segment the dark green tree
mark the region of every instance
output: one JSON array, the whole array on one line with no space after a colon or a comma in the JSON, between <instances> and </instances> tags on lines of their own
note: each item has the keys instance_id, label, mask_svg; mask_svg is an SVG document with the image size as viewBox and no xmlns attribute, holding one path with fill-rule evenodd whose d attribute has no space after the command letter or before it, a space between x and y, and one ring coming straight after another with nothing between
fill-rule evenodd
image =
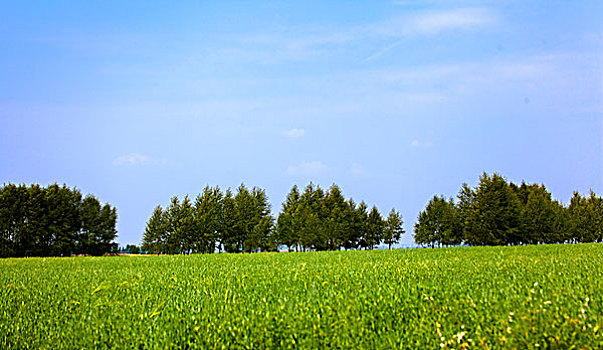
<instances>
[{"instance_id":1,"label":"dark green tree","mask_svg":"<svg viewBox=\"0 0 603 350\"><path fill-rule=\"evenodd\" d=\"M416 243L433 247L437 245L459 245L462 241L462 234L460 220L458 213L459 209L454 204L452 199L448 200L441 196L434 196L427 205L424 211L420 212L419 216L414 228L415 235L414 238Z\"/></svg>"},{"instance_id":2,"label":"dark green tree","mask_svg":"<svg viewBox=\"0 0 603 350\"><path fill-rule=\"evenodd\" d=\"M374 247L380 244L383 239L384 233L384 222L381 215L374 205L368 215L367 223L367 227L365 236L365 240L366 244L369 249L374 249Z\"/></svg>"},{"instance_id":3,"label":"dark green tree","mask_svg":"<svg viewBox=\"0 0 603 350\"><path fill-rule=\"evenodd\" d=\"M467 242L471 245L498 245L515 244L520 243L519 239L520 235L520 201L503 177L497 174L490 176L484 173L480 179L471 208L465 220L464 227L464 236Z\"/></svg>"},{"instance_id":4,"label":"dark green tree","mask_svg":"<svg viewBox=\"0 0 603 350\"><path fill-rule=\"evenodd\" d=\"M213 253L216 248L216 242L219 241L219 234L221 230L221 225L222 199L222 194L218 186L213 188L206 186L201 194L197 196L193 215L194 221L194 227L189 238L188 244L193 253Z\"/></svg>"},{"instance_id":5,"label":"dark green tree","mask_svg":"<svg viewBox=\"0 0 603 350\"><path fill-rule=\"evenodd\" d=\"M391 249L392 244L398 243L398 242L401 237L405 232L403 228L403 221L401 215L394 209L392 209L389 214L385 222L383 238L384 243L388 245L388 249Z\"/></svg>"},{"instance_id":6,"label":"dark green tree","mask_svg":"<svg viewBox=\"0 0 603 350\"><path fill-rule=\"evenodd\" d=\"M238 237L238 235L236 203L231 190L228 188L222 200L220 219L219 234L218 234L221 245L226 252L233 253L240 252L240 247Z\"/></svg>"},{"instance_id":7,"label":"dark green tree","mask_svg":"<svg viewBox=\"0 0 603 350\"><path fill-rule=\"evenodd\" d=\"M569 224L572 235L572 241L577 242L596 242L602 240L603 220L603 203L602 198L598 197L591 191L589 197L583 197L575 191L567 210L569 215L570 224Z\"/></svg>"},{"instance_id":8,"label":"dark green tree","mask_svg":"<svg viewBox=\"0 0 603 350\"><path fill-rule=\"evenodd\" d=\"M358 247L364 249L368 248L370 243L368 239L368 207L363 200L357 207L355 211L355 233L358 238Z\"/></svg>"},{"instance_id":9,"label":"dark green tree","mask_svg":"<svg viewBox=\"0 0 603 350\"><path fill-rule=\"evenodd\" d=\"M142 246L142 250L145 251L154 253L165 252L167 248L166 246L168 233L168 227L167 216L161 206L157 206L146 225L145 231L143 235Z\"/></svg>"},{"instance_id":10,"label":"dark green tree","mask_svg":"<svg viewBox=\"0 0 603 350\"><path fill-rule=\"evenodd\" d=\"M324 229L327 234L327 246L329 250L338 250L346 243L347 234L350 230L351 217L345 199L337 185L333 184L324 198L324 205L326 216Z\"/></svg>"},{"instance_id":11,"label":"dark green tree","mask_svg":"<svg viewBox=\"0 0 603 350\"><path fill-rule=\"evenodd\" d=\"M300 204L300 194L297 186L295 185L288 194L285 201L282 206L281 212L279 213L277 221L276 232L279 244L285 245L289 251L290 251L299 244L299 229L300 231L299 219L296 214L298 208Z\"/></svg>"},{"instance_id":12,"label":"dark green tree","mask_svg":"<svg viewBox=\"0 0 603 350\"><path fill-rule=\"evenodd\" d=\"M521 224L520 237L516 239L514 243L518 242L531 244L546 243L552 243L561 241L561 232L557 232L556 219L558 212L557 206L560 205L551 199L551 194L545 189L544 185L540 186L535 185L527 186L524 182L519 189L524 189L527 194L527 198L521 209Z\"/></svg>"}]
</instances>

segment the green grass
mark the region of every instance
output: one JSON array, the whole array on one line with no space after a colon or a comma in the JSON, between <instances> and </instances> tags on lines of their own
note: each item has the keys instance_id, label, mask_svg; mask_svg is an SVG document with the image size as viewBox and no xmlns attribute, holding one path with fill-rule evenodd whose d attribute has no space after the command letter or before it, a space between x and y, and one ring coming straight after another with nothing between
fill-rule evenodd
<instances>
[{"instance_id":1,"label":"green grass","mask_svg":"<svg viewBox=\"0 0 603 350\"><path fill-rule=\"evenodd\" d=\"M431 249L384 251L175 256L0 259L0 349L110 348L385 348L412 348L423 349L446 348L603 348L603 244Z\"/></svg>"}]
</instances>

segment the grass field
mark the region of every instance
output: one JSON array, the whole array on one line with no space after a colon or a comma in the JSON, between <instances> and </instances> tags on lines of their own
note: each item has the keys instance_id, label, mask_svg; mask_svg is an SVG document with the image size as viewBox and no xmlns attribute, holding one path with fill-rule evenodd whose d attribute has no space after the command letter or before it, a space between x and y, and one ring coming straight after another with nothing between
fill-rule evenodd
<instances>
[{"instance_id":1,"label":"grass field","mask_svg":"<svg viewBox=\"0 0 603 350\"><path fill-rule=\"evenodd\" d=\"M333 252L228 255L100 257L8 259L0 260L0 349L110 348L378 348L456 349L469 348L603 348L603 244L569 245Z\"/></svg>"}]
</instances>

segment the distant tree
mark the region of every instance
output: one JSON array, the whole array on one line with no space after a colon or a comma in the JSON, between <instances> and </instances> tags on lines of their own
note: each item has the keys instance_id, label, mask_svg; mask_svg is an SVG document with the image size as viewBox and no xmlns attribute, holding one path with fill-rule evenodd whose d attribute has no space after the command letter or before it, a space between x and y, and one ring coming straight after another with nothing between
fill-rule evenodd
<instances>
[{"instance_id":1,"label":"distant tree","mask_svg":"<svg viewBox=\"0 0 603 350\"><path fill-rule=\"evenodd\" d=\"M515 244L519 243L517 239L520 233L520 202L518 197L511 189L504 178L497 174L490 176L484 173L480 179L471 208L467 214L464 227L465 238L470 245L496 245Z\"/></svg>"},{"instance_id":2,"label":"distant tree","mask_svg":"<svg viewBox=\"0 0 603 350\"><path fill-rule=\"evenodd\" d=\"M353 199L349 199L346 203L347 204L345 208L346 213L345 216L348 222L348 227L344 240L343 245L345 249L354 249L358 248L361 235L364 230L365 223L363 220L366 216L366 204L364 210L364 214L358 214L358 209Z\"/></svg>"},{"instance_id":3,"label":"distant tree","mask_svg":"<svg viewBox=\"0 0 603 350\"><path fill-rule=\"evenodd\" d=\"M248 245L250 251L254 251L258 250L263 251L273 251L277 250L277 240L273 230L274 226L274 219L271 214L271 207L266 194L264 190L254 187L251 193L253 197L254 211L253 225L250 236L250 241Z\"/></svg>"},{"instance_id":4,"label":"distant tree","mask_svg":"<svg viewBox=\"0 0 603 350\"><path fill-rule=\"evenodd\" d=\"M81 254L101 255L105 252L102 247L99 246L101 242L103 233L103 227L100 216L101 210L101 204L94 196L87 196L82 200L81 211L81 220L82 218L81 231L77 243L78 247L77 251Z\"/></svg>"},{"instance_id":5,"label":"distant tree","mask_svg":"<svg viewBox=\"0 0 603 350\"><path fill-rule=\"evenodd\" d=\"M337 185L333 184L324 198L324 205L326 213L325 224L325 232L327 232L327 246L329 250L339 250L345 243L347 236L347 234L350 230L350 224L351 216L346 203L345 199Z\"/></svg>"},{"instance_id":6,"label":"distant tree","mask_svg":"<svg viewBox=\"0 0 603 350\"><path fill-rule=\"evenodd\" d=\"M427 245L433 247L436 245L459 245L462 241L462 234L460 220L457 209L451 199L447 201L444 197L438 196L434 196L429 202L424 210L420 213L414 228L415 234L415 242L422 245Z\"/></svg>"},{"instance_id":7,"label":"distant tree","mask_svg":"<svg viewBox=\"0 0 603 350\"><path fill-rule=\"evenodd\" d=\"M166 251L166 247L168 231L168 226L167 217L161 206L157 206L147 224L143 235L142 246L142 250L157 253Z\"/></svg>"},{"instance_id":8,"label":"distant tree","mask_svg":"<svg viewBox=\"0 0 603 350\"><path fill-rule=\"evenodd\" d=\"M228 188L222 200L220 219L219 234L218 234L221 244L226 252L233 253L240 252L240 247L238 237L238 231L239 233L237 217L236 203L231 190Z\"/></svg>"},{"instance_id":9,"label":"distant tree","mask_svg":"<svg viewBox=\"0 0 603 350\"><path fill-rule=\"evenodd\" d=\"M128 244L124 247L119 247L117 251L120 253L129 254L141 254L140 247L130 244Z\"/></svg>"},{"instance_id":10,"label":"distant tree","mask_svg":"<svg viewBox=\"0 0 603 350\"><path fill-rule=\"evenodd\" d=\"M308 204L311 214L313 220L315 220L315 229L311 246L318 251L329 250L329 234L327 224L327 210L325 200L326 195L324 191L320 186L317 186L311 194L311 198Z\"/></svg>"},{"instance_id":11,"label":"distant tree","mask_svg":"<svg viewBox=\"0 0 603 350\"><path fill-rule=\"evenodd\" d=\"M568 211L570 223L569 225L572 233L572 240L576 242L595 242L603 240L603 199L597 196L591 191L589 197L583 197L575 191L568 207Z\"/></svg>"},{"instance_id":12,"label":"distant tree","mask_svg":"<svg viewBox=\"0 0 603 350\"><path fill-rule=\"evenodd\" d=\"M197 228L195 221L195 210L188 196L185 196L180 204L179 201L176 197L172 200L172 203L168 209L168 216L170 220L171 235L168 240L169 252L179 254L192 252L191 237L195 237L195 231Z\"/></svg>"},{"instance_id":13,"label":"distant tree","mask_svg":"<svg viewBox=\"0 0 603 350\"><path fill-rule=\"evenodd\" d=\"M384 222L381 215L374 205L368 215L367 226L365 238L366 244L369 249L374 249L375 246L380 244L383 239L384 231Z\"/></svg>"},{"instance_id":14,"label":"distant tree","mask_svg":"<svg viewBox=\"0 0 603 350\"><path fill-rule=\"evenodd\" d=\"M384 231L385 223L375 207L369 216L365 202L356 206L353 200L346 200L338 186L334 183L326 193L320 187L310 183L301 194L297 186L293 187L288 195L276 222L271 213L271 207L264 190L255 187L250 190L242 183L234 195L229 188L223 196L219 188L206 187L197 197L193 207L186 196L181 203L177 197L172 198L171 204L164 210L158 207L147 224L143 239L143 249L169 253L196 252L208 253L218 249L233 253L242 252L277 251L282 244L290 250L335 250L361 247L372 248L385 240ZM396 212L390 221L388 244L395 242L401 233L401 218ZM396 219L400 220L399 226Z\"/></svg>"},{"instance_id":15,"label":"distant tree","mask_svg":"<svg viewBox=\"0 0 603 350\"><path fill-rule=\"evenodd\" d=\"M358 247L361 248L365 248L365 249L369 247L370 242L368 238L368 208L365 202L363 200L357 207L355 211L355 226L354 228L356 232L356 236L358 237Z\"/></svg>"},{"instance_id":16,"label":"distant tree","mask_svg":"<svg viewBox=\"0 0 603 350\"><path fill-rule=\"evenodd\" d=\"M311 182L305 189L300 198L300 202L295 214L296 217L299 217L299 242L302 250L311 249L313 248L319 250L322 245L320 241L322 235L323 227L321 224L321 214L319 212L322 208L322 191L317 193L318 189Z\"/></svg>"},{"instance_id":17,"label":"distant tree","mask_svg":"<svg viewBox=\"0 0 603 350\"><path fill-rule=\"evenodd\" d=\"M254 187L251 192L242 184L234 198L235 212L234 234L237 247L237 251L246 252L252 252L274 246L275 245L272 233L273 219L270 214L270 206L265 191Z\"/></svg>"},{"instance_id":18,"label":"distant tree","mask_svg":"<svg viewBox=\"0 0 603 350\"><path fill-rule=\"evenodd\" d=\"M22 250L19 246L22 241L27 237L26 228L26 217L24 212L28 199L27 191L25 187L12 184L8 184L3 187L0 192L0 257L22 256Z\"/></svg>"},{"instance_id":19,"label":"distant tree","mask_svg":"<svg viewBox=\"0 0 603 350\"><path fill-rule=\"evenodd\" d=\"M100 254L110 251L112 243L117 233L115 229L115 220L105 220L100 204L96 198L89 196L83 199L80 190L69 188L65 185L61 186L54 184L44 188L36 184L29 186L8 184L0 188L0 256L66 256L83 251ZM108 214L113 214L116 218L116 211L107 204Z\"/></svg>"},{"instance_id":20,"label":"distant tree","mask_svg":"<svg viewBox=\"0 0 603 350\"><path fill-rule=\"evenodd\" d=\"M213 253L216 248L216 242L220 240L221 225L222 199L222 194L219 187L212 188L207 185L201 194L197 196L195 203L193 218L194 222L193 229L188 237L188 245L193 252L209 253Z\"/></svg>"},{"instance_id":21,"label":"distant tree","mask_svg":"<svg viewBox=\"0 0 603 350\"><path fill-rule=\"evenodd\" d=\"M279 244L285 245L290 252L299 242L299 219L296 214L298 208L300 204L300 194L297 186L293 186L282 206L281 212L279 213L277 221L276 232Z\"/></svg>"},{"instance_id":22,"label":"distant tree","mask_svg":"<svg viewBox=\"0 0 603 350\"><path fill-rule=\"evenodd\" d=\"M403 221L401 216L396 210L392 209L389 214L385 222L383 239L384 243L388 245L388 249L391 249L392 244L394 244L398 242L402 234L406 233L403 228Z\"/></svg>"},{"instance_id":23,"label":"distant tree","mask_svg":"<svg viewBox=\"0 0 603 350\"><path fill-rule=\"evenodd\" d=\"M550 194L543 185L541 186L534 185L528 186L524 183L521 184L527 194L527 198L521 209L521 224L520 237L515 238L512 243L517 243L519 242L532 244L543 243L552 243L560 241L561 232L557 231L556 223L557 209L558 203L553 201ZM524 195L522 192L522 199Z\"/></svg>"},{"instance_id":24,"label":"distant tree","mask_svg":"<svg viewBox=\"0 0 603 350\"><path fill-rule=\"evenodd\" d=\"M457 198L456 210L461 232L460 233L461 237L461 241L466 241L467 229L467 221L473 209L473 204L475 201L476 192L466 183L463 183L458 193Z\"/></svg>"},{"instance_id":25,"label":"distant tree","mask_svg":"<svg viewBox=\"0 0 603 350\"><path fill-rule=\"evenodd\" d=\"M44 256L45 251L49 252L50 243L51 239L48 235L48 226L53 219L49 216L49 208L45 196L46 189L37 184L33 184L28 189L29 194L27 200L25 214L27 223L26 226L27 231L20 244L18 256ZM48 247L47 250L43 248Z\"/></svg>"},{"instance_id":26,"label":"distant tree","mask_svg":"<svg viewBox=\"0 0 603 350\"><path fill-rule=\"evenodd\" d=\"M96 250L98 254L108 252L112 249L118 245L112 241L116 240L117 234L116 224L117 222L117 212L116 208L109 205L110 204L105 204L102 208L100 214L100 222L101 226L100 235L96 237L97 248Z\"/></svg>"}]
</instances>

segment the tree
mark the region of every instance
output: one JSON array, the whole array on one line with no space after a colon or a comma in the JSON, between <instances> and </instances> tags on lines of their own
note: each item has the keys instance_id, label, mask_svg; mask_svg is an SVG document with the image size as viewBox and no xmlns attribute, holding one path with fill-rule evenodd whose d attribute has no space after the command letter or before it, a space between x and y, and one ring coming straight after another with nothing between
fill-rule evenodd
<instances>
[{"instance_id":1,"label":"tree","mask_svg":"<svg viewBox=\"0 0 603 350\"><path fill-rule=\"evenodd\" d=\"M572 236L572 240L576 242L594 242L603 240L603 199L596 196L592 190L589 197L583 197L575 191L568 207L568 211Z\"/></svg>"},{"instance_id":2,"label":"tree","mask_svg":"<svg viewBox=\"0 0 603 350\"><path fill-rule=\"evenodd\" d=\"M543 185L539 186L535 185L528 186L524 183L521 184L527 194L527 198L521 209L521 236L516 239L514 243L519 242L532 244L543 243L550 243L559 242L561 233L557 231L556 222L555 220L558 213L557 207L559 203L552 201L550 194Z\"/></svg>"},{"instance_id":3,"label":"tree","mask_svg":"<svg viewBox=\"0 0 603 350\"><path fill-rule=\"evenodd\" d=\"M219 233L218 234L221 244L226 252L233 253L240 251L237 236L237 219L236 204L232 192L229 188L225 194L222 200L220 219Z\"/></svg>"},{"instance_id":4,"label":"tree","mask_svg":"<svg viewBox=\"0 0 603 350\"><path fill-rule=\"evenodd\" d=\"M189 236L188 245L193 252L209 253L213 253L215 249L216 241L219 241L219 234L221 226L220 218L222 209L222 194L219 187L212 188L206 185L201 195L200 193L196 198L193 216L194 220L193 229Z\"/></svg>"},{"instance_id":5,"label":"tree","mask_svg":"<svg viewBox=\"0 0 603 350\"><path fill-rule=\"evenodd\" d=\"M322 240L324 228L321 221L321 216L325 214L320 212L323 208L322 198L324 193L317 186L316 190L311 182L305 189L303 193L300 197L300 202L295 214L295 216L299 218L299 242L302 250L311 249L322 250L321 248L326 245Z\"/></svg>"},{"instance_id":6,"label":"tree","mask_svg":"<svg viewBox=\"0 0 603 350\"><path fill-rule=\"evenodd\" d=\"M415 242L419 244L426 245L433 247L436 245L458 245L462 241L460 220L455 206L452 199L448 200L440 196L434 196L429 202L424 210L420 213L414 228L415 234Z\"/></svg>"},{"instance_id":7,"label":"tree","mask_svg":"<svg viewBox=\"0 0 603 350\"><path fill-rule=\"evenodd\" d=\"M300 196L298 188L295 184L286 198L285 202L283 203L281 211L278 216L276 231L277 237L279 244L285 245L289 251L300 242L298 235L300 227L299 223L299 219L296 214L298 208L300 204Z\"/></svg>"},{"instance_id":8,"label":"tree","mask_svg":"<svg viewBox=\"0 0 603 350\"><path fill-rule=\"evenodd\" d=\"M473 203L474 203L476 194L474 190L470 188L467 183L463 183L458 193L457 198L456 210L458 221L460 227L460 231L461 241L465 240L467 224L467 220L470 214L473 209Z\"/></svg>"},{"instance_id":9,"label":"tree","mask_svg":"<svg viewBox=\"0 0 603 350\"><path fill-rule=\"evenodd\" d=\"M358 248L361 235L364 230L364 226L365 222L363 221L366 215L366 205L364 205L364 213L360 214L356 211L360 209L358 209L353 199L347 201L345 209L345 216L348 223L348 226L344 240L343 245L345 249L354 249Z\"/></svg>"},{"instance_id":10,"label":"tree","mask_svg":"<svg viewBox=\"0 0 603 350\"><path fill-rule=\"evenodd\" d=\"M392 209L389 214L385 222L384 231L384 243L388 245L388 249L391 249L392 244L394 244L398 242L402 234L406 233L403 228L403 221L401 215L394 209Z\"/></svg>"},{"instance_id":11,"label":"tree","mask_svg":"<svg viewBox=\"0 0 603 350\"><path fill-rule=\"evenodd\" d=\"M369 249L374 249L374 246L378 245L382 241L384 232L384 223L381 215L374 205L368 215L367 223L367 227L366 231L365 240L366 244Z\"/></svg>"},{"instance_id":12,"label":"tree","mask_svg":"<svg viewBox=\"0 0 603 350\"><path fill-rule=\"evenodd\" d=\"M100 235L96 239L97 246L96 253L99 254L105 253L110 251L118 245L113 242L117 236L117 231L116 227L117 219L117 212L116 208L109 205L110 204L104 204L100 212L100 222L101 226Z\"/></svg>"},{"instance_id":13,"label":"tree","mask_svg":"<svg viewBox=\"0 0 603 350\"><path fill-rule=\"evenodd\" d=\"M350 213L347 209L347 203L338 186L333 184L324 198L324 205L326 213L325 224L325 230L328 234L327 239L327 246L329 250L338 250L345 244L347 233L350 229Z\"/></svg>"},{"instance_id":14,"label":"tree","mask_svg":"<svg viewBox=\"0 0 603 350\"><path fill-rule=\"evenodd\" d=\"M82 200L81 211L81 230L77 244L79 254L85 254L98 255L103 253L102 249L96 249L102 238L103 228L100 215L101 209L101 204L94 196L87 196Z\"/></svg>"},{"instance_id":15,"label":"tree","mask_svg":"<svg viewBox=\"0 0 603 350\"><path fill-rule=\"evenodd\" d=\"M365 202L363 200L357 207L355 211L355 226L354 228L356 232L356 236L358 237L358 247L366 249L369 245L368 235L367 230L368 232L368 208Z\"/></svg>"},{"instance_id":16,"label":"tree","mask_svg":"<svg viewBox=\"0 0 603 350\"><path fill-rule=\"evenodd\" d=\"M520 202L517 196L511 189L504 178L497 174L493 174L491 177L484 173L481 178L473 199L472 205L465 220L464 231L467 242L472 245L498 245L515 244L519 243L518 238L520 235Z\"/></svg>"},{"instance_id":17,"label":"tree","mask_svg":"<svg viewBox=\"0 0 603 350\"><path fill-rule=\"evenodd\" d=\"M273 233L274 219L270 213L270 205L266 194L264 190L254 187L251 193L253 197L254 211L253 225L250 236L250 241L248 245L250 251L254 251L258 250L265 251L272 251L277 250L277 239Z\"/></svg>"},{"instance_id":18,"label":"tree","mask_svg":"<svg viewBox=\"0 0 603 350\"><path fill-rule=\"evenodd\" d=\"M142 249L144 251L157 253L166 251L166 240L168 233L168 227L167 216L164 212L161 206L157 206L148 222L147 222L143 236Z\"/></svg>"},{"instance_id":19,"label":"tree","mask_svg":"<svg viewBox=\"0 0 603 350\"><path fill-rule=\"evenodd\" d=\"M27 189L23 186L17 186L13 184L8 184L3 187L0 193L0 257L23 256L22 250L19 246L27 236L26 229L27 222L24 208L25 210L28 200Z\"/></svg>"},{"instance_id":20,"label":"tree","mask_svg":"<svg viewBox=\"0 0 603 350\"><path fill-rule=\"evenodd\" d=\"M69 188L65 185L61 186L54 184L44 188L37 184L31 186L8 184L0 188L0 256L68 256L75 253L87 253L102 254L110 250L116 235L115 225L116 211L107 204L105 210L107 215L103 215L103 211L97 199L90 195L83 199L80 190Z\"/></svg>"}]
</instances>

